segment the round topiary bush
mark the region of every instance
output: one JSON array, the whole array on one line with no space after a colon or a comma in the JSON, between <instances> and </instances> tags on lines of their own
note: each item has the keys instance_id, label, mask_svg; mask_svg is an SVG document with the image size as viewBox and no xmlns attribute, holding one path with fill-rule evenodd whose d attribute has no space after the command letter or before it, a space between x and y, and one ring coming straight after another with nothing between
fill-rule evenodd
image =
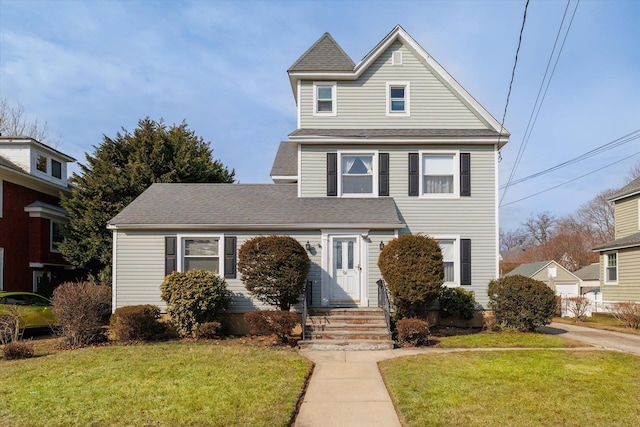
<instances>
[{"instance_id":1,"label":"round topiary bush","mask_svg":"<svg viewBox=\"0 0 640 427\"><path fill-rule=\"evenodd\" d=\"M501 326L525 332L535 330L535 328L549 324L556 311L557 304L555 294L546 284L540 281L520 275L513 275L490 281L488 286L489 306L494 312Z\"/></svg>"},{"instance_id":2,"label":"round topiary bush","mask_svg":"<svg viewBox=\"0 0 640 427\"><path fill-rule=\"evenodd\" d=\"M241 247L238 254L238 271L242 274L241 279L252 296L265 303L279 308L284 311L289 311L291 306L298 302L303 291L305 280L310 268L310 262L306 251L298 241L289 236L271 235L273 236L259 236L246 241Z\"/></svg>"},{"instance_id":3,"label":"round topiary bush","mask_svg":"<svg viewBox=\"0 0 640 427\"><path fill-rule=\"evenodd\" d=\"M220 312L228 307L231 301L231 292L227 290L226 281L215 273L202 270L183 272L174 272L166 276L161 286L161 297L167 304L167 311L175 325L178 333L182 336L190 335L196 337L199 325L205 322L213 321Z\"/></svg>"},{"instance_id":4,"label":"round topiary bush","mask_svg":"<svg viewBox=\"0 0 640 427\"><path fill-rule=\"evenodd\" d=\"M380 253L378 264L400 317L415 317L427 310L438 296L444 280L444 270L441 249L437 241L430 237L422 235L404 235L388 243Z\"/></svg>"}]
</instances>

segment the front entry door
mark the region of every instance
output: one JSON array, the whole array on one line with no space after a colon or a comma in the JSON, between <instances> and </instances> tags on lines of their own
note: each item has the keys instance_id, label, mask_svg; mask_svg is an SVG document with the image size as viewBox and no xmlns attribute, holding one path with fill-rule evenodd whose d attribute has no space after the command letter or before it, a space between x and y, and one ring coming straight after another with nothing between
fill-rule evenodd
<instances>
[{"instance_id":1,"label":"front entry door","mask_svg":"<svg viewBox=\"0 0 640 427\"><path fill-rule=\"evenodd\" d=\"M358 242L356 237L340 238L333 237L332 252L333 265L332 268L332 283L330 301L330 305L359 305L360 301L360 276L361 270L359 248Z\"/></svg>"}]
</instances>

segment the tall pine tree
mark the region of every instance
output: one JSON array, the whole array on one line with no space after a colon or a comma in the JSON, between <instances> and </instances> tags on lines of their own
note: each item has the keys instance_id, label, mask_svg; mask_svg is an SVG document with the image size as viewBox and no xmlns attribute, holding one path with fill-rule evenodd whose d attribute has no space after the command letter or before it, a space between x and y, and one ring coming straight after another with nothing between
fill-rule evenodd
<instances>
[{"instance_id":1,"label":"tall pine tree","mask_svg":"<svg viewBox=\"0 0 640 427\"><path fill-rule=\"evenodd\" d=\"M96 147L93 156L86 154L87 165L80 164L81 174L74 173L70 180L73 188L70 196L63 196L61 204L66 209L69 223L66 229L66 242L59 245L59 249L68 261L88 271L94 278L111 283L112 233L106 227L106 223L153 183L185 182L198 183L233 183L235 171L230 171L219 161L213 159L212 150L207 142L190 130L185 122L167 127L162 120L156 121L146 118L138 122L138 126L132 134L123 129L123 133L118 133L114 139L104 136L103 143Z\"/></svg>"}]
</instances>

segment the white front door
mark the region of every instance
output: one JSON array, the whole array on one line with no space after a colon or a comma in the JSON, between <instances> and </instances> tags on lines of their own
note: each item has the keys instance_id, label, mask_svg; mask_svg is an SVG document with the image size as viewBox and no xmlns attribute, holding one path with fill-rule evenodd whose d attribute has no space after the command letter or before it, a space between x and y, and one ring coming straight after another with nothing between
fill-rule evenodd
<instances>
[{"instance_id":1,"label":"white front door","mask_svg":"<svg viewBox=\"0 0 640 427\"><path fill-rule=\"evenodd\" d=\"M355 306L360 304L361 278L360 253L358 241L357 237L334 237L332 247L332 272L330 292L330 304L340 306Z\"/></svg>"}]
</instances>

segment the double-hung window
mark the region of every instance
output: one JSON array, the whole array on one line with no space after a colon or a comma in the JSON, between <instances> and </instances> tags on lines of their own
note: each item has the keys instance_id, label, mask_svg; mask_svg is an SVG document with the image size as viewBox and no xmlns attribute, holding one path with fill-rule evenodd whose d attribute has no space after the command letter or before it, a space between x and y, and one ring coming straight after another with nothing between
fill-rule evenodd
<instances>
[{"instance_id":1,"label":"double-hung window","mask_svg":"<svg viewBox=\"0 0 640 427\"><path fill-rule=\"evenodd\" d=\"M605 284L617 284L618 280L618 252L613 252L611 253L605 253Z\"/></svg>"},{"instance_id":2,"label":"double-hung window","mask_svg":"<svg viewBox=\"0 0 640 427\"><path fill-rule=\"evenodd\" d=\"M201 270L210 271L216 273L220 273L220 241L219 237L186 237L182 239L182 271Z\"/></svg>"},{"instance_id":3,"label":"double-hung window","mask_svg":"<svg viewBox=\"0 0 640 427\"><path fill-rule=\"evenodd\" d=\"M323 116L323 115L332 116L337 115L336 96L336 90L337 86L336 82L314 82L313 86L314 94L314 115Z\"/></svg>"},{"instance_id":4,"label":"double-hung window","mask_svg":"<svg viewBox=\"0 0 640 427\"><path fill-rule=\"evenodd\" d=\"M60 243L65 243L66 239L63 234L64 224L51 220L50 223L50 252L59 252L58 245Z\"/></svg>"},{"instance_id":5,"label":"double-hung window","mask_svg":"<svg viewBox=\"0 0 640 427\"><path fill-rule=\"evenodd\" d=\"M423 152L421 162L421 174L422 178L421 187L421 194L426 197L459 197L459 155L455 152Z\"/></svg>"},{"instance_id":6,"label":"double-hung window","mask_svg":"<svg viewBox=\"0 0 640 427\"><path fill-rule=\"evenodd\" d=\"M36 158L36 162L35 166L37 170L46 174L47 172L47 157L43 155L39 154L37 154Z\"/></svg>"},{"instance_id":7,"label":"double-hung window","mask_svg":"<svg viewBox=\"0 0 640 427\"><path fill-rule=\"evenodd\" d=\"M341 171L341 195L375 195L377 185L374 187L374 172L375 166L374 161L376 156L372 153L342 153L340 157Z\"/></svg>"},{"instance_id":8,"label":"double-hung window","mask_svg":"<svg viewBox=\"0 0 640 427\"><path fill-rule=\"evenodd\" d=\"M410 116L410 82L387 82L386 87L387 95L386 99L387 111L387 116L394 116L398 115L403 116Z\"/></svg>"},{"instance_id":9,"label":"double-hung window","mask_svg":"<svg viewBox=\"0 0 640 427\"><path fill-rule=\"evenodd\" d=\"M58 179L62 179L62 163L56 160L52 159L51 160L51 174L53 177Z\"/></svg>"},{"instance_id":10,"label":"double-hung window","mask_svg":"<svg viewBox=\"0 0 640 427\"><path fill-rule=\"evenodd\" d=\"M455 249L456 245L456 240L444 239L446 240L439 240L439 243L441 250L443 258L444 274L444 283L456 283L455 267L456 251Z\"/></svg>"}]
</instances>

